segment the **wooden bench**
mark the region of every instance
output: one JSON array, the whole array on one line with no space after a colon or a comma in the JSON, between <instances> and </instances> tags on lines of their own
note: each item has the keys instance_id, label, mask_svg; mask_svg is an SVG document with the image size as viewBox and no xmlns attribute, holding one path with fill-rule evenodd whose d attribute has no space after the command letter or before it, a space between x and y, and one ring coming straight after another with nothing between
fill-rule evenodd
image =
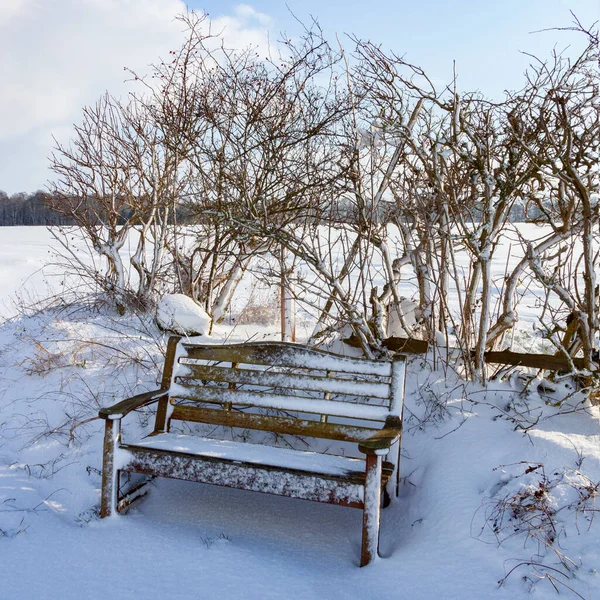
<instances>
[{"instance_id":1,"label":"wooden bench","mask_svg":"<svg viewBox=\"0 0 600 600\"><path fill-rule=\"evenodd\" d=\"M344 357L295 344L272 342L223 345L192 344L174 336L169 340L160 389L135 396L99 412L106 421L102 479L101 516L106 517L120 510L142 494L142 487L123 495L120 474L126 472L182 479L354 507L363 509L361 566L368 564L378 553L381 503L397 493L405 372L405 364L402 356L390 361L371 361ZM121 419L133 410L157 402L154 432L140 441L128 443L121 438ZM178 433L175 426L178 421L187 421L190 429L210 425L229 433L242 432L235 441ZM339 443L338 454L294 449L300 439L314 438L313 445ZM277 441L287 440L287 446L267 445L263 439L248 441L249 434Z\"/></svg>"}]
</instances>

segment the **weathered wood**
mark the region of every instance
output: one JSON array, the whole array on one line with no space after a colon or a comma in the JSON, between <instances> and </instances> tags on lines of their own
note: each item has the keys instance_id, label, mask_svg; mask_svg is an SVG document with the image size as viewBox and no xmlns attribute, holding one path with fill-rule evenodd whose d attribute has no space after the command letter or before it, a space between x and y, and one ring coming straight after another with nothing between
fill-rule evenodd
<instances>
[{"instance_id":1,"label":"weathered wood","mask_svg":"<svg viewBox=\"0 0 600 600\"><path fill-rule=\"evenodd\" d=\"M244 390L235 390L224 388L212 388L199 385L197 381L178 378L178 382L171 387L171 393L173 397L223 405L229 403L238 406L251 406L312 414L327 414L331 416L377 421L384 421L390 413L388 407L384 406L369 405L365 403L335 401L309 397L255 392Z\"/></svg>"},{"instance_id":2,"label":"weathered wood","mask_svg":"<svg viewBox=\"0 0 600 600\"><path fill-rule=\"evenodd\" d=\"M385 490L389 499L393 497L398 497L400 484L400 467L401 445L399 442L394 449L393 447L385 458L389 461L392 466L392 470L393 474L386 484Z\"/></svg>"},{"instance_id":3,"label":"weathered wood","mask_svg":"<svg viewBox=\"0 0 600 600\"><path fill-rule=\"evenodd\" d=\"M374 434L380 430L372 428L321 422L299 419L291 417L283 417L206 408L182 405L174 405L171 419L245 429L267 431L282 434L352 442L357 442L370 439Z\"/></svg>"},{"instance_id":4,"label":"weathered wood","mask_svg":"<svg viewBox=\"0 0 600 600\"><path fill-rule=\"evenodd\" d=\"M120 420L107 419L105 423L105 429L103 453L102 483L101 502L101 518L107 517L115 513L117 508L118 480L118 471L115 465L115 450L119 440L120 434Z\"/></svg>"},{"instance_id":5,"label":"weathered wood","mask_svg":"<svg viewBox=\"0 0 600 600\"><path fill-rule=\"evenodd\" d=\"M363 492L364 478L357 474L344 477L330 476L262 465L226 462L216 457L198 457L193 455L150 448L142 448L124 444L123 448L130 452L130 461L122 466L122 470L216 485L266 493L358 508L363 508Z\"/></svg>"},{"instance_id":6,"label":"weathered wood","mask_svg":"<svg viewBox=\"0 0 600 600\"><path fill-rule=\"evenodd\" d=\"M325 414L321 414L319 418L321 423L328 423L329 415ZM326 401L331 399L331 392L324 392L323 397ZM328 370L326 372L326 377L331 379L333 375L332 371Z\"/></svg>"},{"instance_id":7,"label":"weathered wood","mask_svg":"<svg viewBox=\"0 0 600 600\"><path fill-rule=\"evenodd\" d=\"M150 490L150 481L145 481L127 492L123 497L118 499L117 510L119 513L126 509L133 503L147 494Z\"/></svg>"},{"instance_id":8,"label":"weathered wood","mask_svg":"<svg viewBox=\"0 0 600 600\"><path fill-rule=\"evenodd\" d=\"M156 402L161 398L166 398L169 389L161 389L142 393L124 400L110 407L101 408L99 412L99 417L103 419L119 419L136 409Z\"/></svg>"},{"instance_id":9,"label":"weathered wood","mask_svg":"<svg viewBox=\"0 0 600 600\"><path fill-rule=\"evenodd\" d=\"M168 341L167 348L161 381L161 388L169 388L173 377L173 373L178 344L181 338L178 336L171 336ZM159 400L155 421L155 426L154 431L158 433L166 430L168 421L169 403L169 399L166 397Z\"/></svg>"},{"instance_id":10,"label":"weathered wood","mask_svg":"<svg viewBox=\"0 0 600 600\"><path fill-rule=\"evenodd\" d=\"M371 361L347 358L301 346L283 343L259 343L213 346L179 342L174 336L169 341L160 390L136 396L101 411L101 416L106 419L101 517L107 516L125 507L145 490L143 486L118 499L118 478L121 471L169 477L348 506L364 509L361 565L367 564L377 555L381 490L393 494L397 488L405 371L403 356L394 361ZM178 420L282 434L358 443L366 459L332 456L285 448L251 446L246 442L228 442L167 433L173 420ZM120 439L120 418L130 411L157 400L158 406L154 434L136 444L123 444ZM262 414L263 409L278 409L283 415ZM386 422L382 425L365 426L365 421ZM381 458L394 447L390 462ZM343 424L330 422L333 417L343 420ZM262 365L268 369L252 368L245 365ZM295 372L277 371L287 367Z\"/></svg>"},{"instance_id":11,"label":"weathered wood","mask_svg":"<svg viewBox=\"0 0 600 600\"><path fill-rule=\"evenodd\" d=\"M348 394L354 396L370 397L389 400L390 396L390 387L389 383L367 382L358 380L329 377L321 377L305 374L298 375L290 373L248 369L233 369L228 367L188 364L183 363L177 370L177 376L181 377L198 379L204 382L224 382L236 384L248 384L288 389L341 394Z\"/></svg>"},{"instance_id":12,"label":"weathered wood","mask_svg":"<svg viewBox=\"0 0 600 600\"><path fill-rule=\"evenodd\" d=\"M383 345L388 349L395 352L413 354L427 354L429 347L429 343L424 340L420 340L412 338L394 337L390 337L382 341Z\"/></svg>"},{"instance_id":13,"label":"weathered wood","mask_svg":"<svg viewBox=\"0 0 600 600\"><path fill-rule=\"evenodd\" d=\"M366 461L366 475L364 491L363 529L362 538L361 561L360 567L368 565L378 554L379 546L380 515L381 505L381 488L382 456L374 454L368 454Z\"/></svg>"},{"instance_id":14,"label":"weathered wood","mask_svg":"<svg viewBox=\"0 0 600 600\"><path fill-rule=\"evenodd\" d=\"M568 320L568 324L564 335L562 341L562 345L568 352L570 349L570 347L579 330L579 323L577 319L571 314ZM555 355L559 355L558 353Z\"/></svg>"},{"instance_id":15,"label":"weathered wood","mask_svg":"<svg viewBox=\"0 0 600 600\"><path fill-rule=\"evenodd\" d=\"M392 363L392 373L390 395L390 414L394 417L402 418L404 404L405 380L406 378L405 373L406 365L404 357L396 356Z\"/></svg>"},{"instance_id":16,"label":"weathered wood","mask_svg":"<svg viewBox=\"0 0 600 600\"><path fill-rule=\"evenodd\" d=\"M571 367L566 359L562 356L539 354L516 353L507 350L496 352L491 351L484 354L485 361L489 363L508 364L518 366L528 367L553 371L560 371L569 372ZM578 369L584 369L584 361L581 357L572 359L574 366Z\"/></svg>"},{"instance_id":17,"label":"weathered wood","mask_svg":"<svg viewBox=\"0 0 600 600\"><path fill-rule=\"evenodd\" d=\"M420 340L412 338L394 337L383 339L382 342L383 346L394 352L410 354L427 354L429 347L429 343L424 340ZM346 344L352 347L359 348L361 347L361 341L354 335L353 335L343 340Z\"/></svg>"},{"instance_id":18,"label":"weathered wood","mask_svg":"<svg viewBox=\"0 0 600 600\"><path fill-rule=\"evenodd\" d=\"M239 364L235 362L232 362L230 371L234 372L234 373L238 371ZM230 403L226 403L223 407L226 411L232 411L233 408L232 403L228 402ZM228 388L233 390L237 388L238 386L236 382L229 382L228 384Z\"/></svg>"},{"instance_id":19,"label":"weathered wood","mask_svg":"<svg viewBox=\"0 0 600 600\"><path fill-rule=\"evenodd\" d=\"M372 454L379 453L385 450L389 451L392 445L400 440L402 433L402 426L396 427L386 427L376 432L367 440L361 441L358 446L359 451L367 455Z\"/></svg>"},{"instance_id":20,"label":"weathered wood","mask_svg":"<svg viewBox=\"0 0 600 600\"><path fill-rule=\"evenodd\" d=\"M391 397L390 411L391 415L386 421L384 428L388 430L393 429L400 430L397 446L396 450L391 450L387 458L394 464L394 476L390 479L386 485L387 502L389 503L389 499L398 496L400 481L400 459L401 445L399 441L401 437L403 418L406 371L406 362L394 359L392 366Z\"/></svg>"},{"instance_id":21,"label":"weathered wood","mask_svg":"<svg viewBox=\"0 0 600 600\"><path fill-rule=\"evenodd\" d=\"M317 370L330 370L345 373L352 373L368 375L390 376L391 372L390 363L386 361L379 362L362 359L342 357L332 353L289 343L279 342L270 342L223 345L218 346L189 344L184 342L183 347L187 353L187 357L193 359L247 364L276 365L280 367L303 368Z\"/></svg>"},{"instance_id":22,"label":"weathered wood","mask_svg":"<svg viewBox=\"0 0 600 600\"><path fill-rule=\"evenodd\" d=\"M182 337L179 336L170 336L168 341L164 367L161 382L161 388L168 388L171 383L177 350L177 346Z\"/></svg>"}]
</instances>

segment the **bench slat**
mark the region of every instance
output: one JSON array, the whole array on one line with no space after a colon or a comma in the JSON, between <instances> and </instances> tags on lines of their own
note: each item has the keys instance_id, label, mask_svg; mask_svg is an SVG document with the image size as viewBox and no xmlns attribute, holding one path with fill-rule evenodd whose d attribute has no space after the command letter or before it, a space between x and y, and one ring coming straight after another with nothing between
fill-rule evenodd
<instances>
[{"instance_id":1,"label":"bench slat","mask_svg":"<svg viewBox=\"0 0 600 600\"><path fill-rule=\"evenodd\" d=\"M331 416L378 421L384 421L390 414L389 408L382 406L377 406L355 403L290 396L221 388L199 386L196 380L188 383L184 379L172 384L170 389L171 397L175 397L204 402L224 404L229 403L242 406L254 406L281 410L315 414L326 414Z\"/></svg>"},{"instance_id":2,"label":"bench slat","mask_svg":"<svg viewBox=\"0 0 600 600\"><path fill-rule=\"evenodd\" d=\"M180 405L175 405L171 416L171 420L179 420L246 429L268 431L281 434L304 436L316 438L352 442L359 442L367 440L381 429L377 428L361 427L292 418L239 412Z\"/></svg>"},{"instance_id":3,"label":"bench slat","mask_svg":"<svg viewBox=\"0 0 600 600\"><path fill-rule=\"evenodd\" d=\"M390 399L390 385L386 383L368 382L300 374L270 372L247 369L234 369L227 367L211 366L199 364L191 364L183 363L177 369L176 376L239 384L249 384L330 393L337 393L385 399Z\"/></svg>"},{"instance_id":4,"label":"bench slat","mask_svg":"<svg viewBox=\"0 0 600 600\"><path fill-rule=\"evenodd\" d=\"M179 453L175 454L164 450L123 445L119 450L122 471L148 474L235 488L359 508L363 507L364 487L364 475L355 474L352 478L347 478L315 474L264 465L250 465L242 463L228 462L212 457L199 457L189 454Z\"/></svg>"},{"instance_id":5,"label":"bench slat","mask_svg":"<svg viewBox=\"0 0 600 600\"><path fill-rule=\"evenodd\" d=\"M368 375L391 376L391 366L388 361L378 362L361 359L342 357L328 352L281 342L263 342L259 344L202 345L183 343L182 345L189 358L196 359L249 364L274 365L286 367L336 371L343 373L352 373Z\"/></svg>"}]
</instances>

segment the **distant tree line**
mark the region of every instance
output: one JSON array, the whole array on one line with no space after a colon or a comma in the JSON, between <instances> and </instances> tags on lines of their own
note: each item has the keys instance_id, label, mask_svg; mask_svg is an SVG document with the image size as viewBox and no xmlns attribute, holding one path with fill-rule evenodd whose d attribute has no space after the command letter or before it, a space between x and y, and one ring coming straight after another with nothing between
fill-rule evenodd
<instances>
[{"instance_id":1,"label":"distant tree line","mask_svg":"<svg viewBox=\"0 0 600 600\"><path fill-rule=\"evenodd\" d=\"M46 226L65 225L78 225L74 218L54 208L57 201L56 195L42 190L29 194L22 192L10 195L0 189L0 226L23 225L42 225ZM79 211L87 210L94 225L103 225L107 216L99 201L92 198L79 199ZM175 222L184 225L191 223L196 223L201 216L196 214L183 199L167 222L171 225ZM123 205L117 217L117 225L123 225L129 222L133 216L133 210Z\"/></svg>"},{"instance_id":2,"label":"distant tree line","mask_svg":"<svg viewBox=\"0 0 600 600\"><path fill-rule=\"evenodd\" d=\"M30 194L23 192L15 193L10 196L0 189L0 226L67 226L76 225L75 219L51 207L56 199L50 193L39 190ZM182 201L175 212L177 218L171 218L170 223L176 222L183 225L197 223L201 216L195 215L193 210L186 201ZM541 211L533 209L528 210L521 204L517 204L511 210L511 221L516 222L523 222L539 217ZM353 205L346 206L341 200L335 220L341 223L357 217ZM125 224L131 217L131 210L121 210L120 224ZM385 217L381 213L378 217L380 221ZM479 221L479 215L475 215L475 219ZM88 201L91 206L94 202ZM96 218L95 222L99 222Z\"/></svg>"},{"instance_id":3,"label":"distant tree line","mask_svg":"<svg viewBox=\"0 0 600 600\"><path fill-rule=\"evenodd\" d=\"M31 194L20 192L10 196L0 189L0 226L45 226L74 225L75 223L73 219L67 215L62 214L51 208L48 202L48 193L41 191L37 191Z\"/></svg>"}]
</instances>

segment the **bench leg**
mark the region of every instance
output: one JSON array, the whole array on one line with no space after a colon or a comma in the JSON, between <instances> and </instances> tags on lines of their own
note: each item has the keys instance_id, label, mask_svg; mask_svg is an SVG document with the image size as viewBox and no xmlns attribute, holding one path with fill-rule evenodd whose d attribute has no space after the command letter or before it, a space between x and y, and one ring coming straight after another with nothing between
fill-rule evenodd
<instances>
[{"instance_id":1,"label":"bench leg","mask_svg":"<svg viewBox=\"0 0 600 600\"><path fill-rule=\"evenodd\" d=\"M386 487L383 491L382 500L382 508L384 509L390 506L391 502L391 498L390 493L389 493L387 488Z\"/></svg>"},{"instance_id":2,"label":"bench leg","mask_svg":"<svg viewBox=\"0 0 600 600\"><path fill-rule=\"evenodd\" d=\"M361 567L366 566L378 555L380 522L381 496L382 457L374 454L369 454L366 458L366 475L364 497L363 528L362 536Z\"/></svg>"},{"instance_id":3,"label":"bench leg","mask_svg":"<svg viewBox=\"0 0 600 600\"><path fill-rule=\"evenodd\" d=\"M388 456L388 460L394 465L394 470L387 483L384 492L384 502L383 507L386 508L391 502L391 498L398 497L399 484L400 476L399 478L400 455L400 445L398 442L391 450Z\"/></svg>"},{"instance_id":4,"label":"bench leg","mask_svg":"<svg viewBox=\"0 0 600 600\"><path fill-rule=\"evenodd\" d=\"M118 472L115 468L114 460L115 450L120 434L120 420L113 420L107 419L105 423L102 478L101 505L101 510L100 514L101 518L108 517L117 512L118 476Z\"/></svg>"}]
</instances>

